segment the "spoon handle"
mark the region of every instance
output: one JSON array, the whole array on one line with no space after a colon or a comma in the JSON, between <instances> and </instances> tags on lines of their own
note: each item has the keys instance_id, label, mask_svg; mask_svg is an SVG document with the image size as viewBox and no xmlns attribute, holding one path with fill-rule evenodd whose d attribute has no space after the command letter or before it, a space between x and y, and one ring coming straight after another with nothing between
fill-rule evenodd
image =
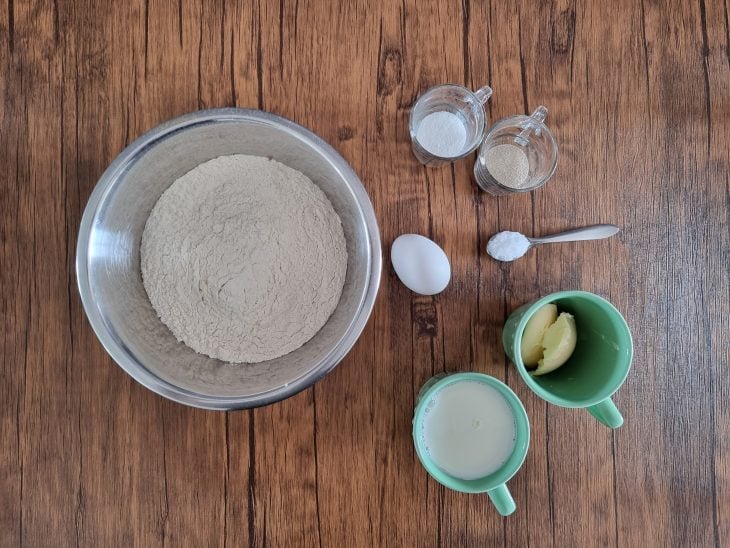
<instances>
[{"instance_id":1,"label":"spoon handle","mask_svg":"<svg viewBox=\"0 0 730 548\"><path fill-rule=\"evenodd\" d=\"M535 244L592 240L607 238L616 234L620 231L619 227L609 224L599 224L590 226L574 229L559 233L538 238L530 238L531 243Z\"/></svg>"}]
</instances>

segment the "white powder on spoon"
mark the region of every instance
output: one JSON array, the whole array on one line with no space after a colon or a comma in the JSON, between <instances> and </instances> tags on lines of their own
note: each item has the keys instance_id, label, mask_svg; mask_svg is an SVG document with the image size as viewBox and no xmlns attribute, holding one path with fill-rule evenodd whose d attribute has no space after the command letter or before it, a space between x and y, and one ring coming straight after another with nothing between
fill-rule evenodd
<instances>
[{"instance_id":1,"label":"white powder on spoon","mask_svg":"<svg viewBox=\"0 0 730 548\"><path fill-rule=\"evenodd\" d=\"M462 152L466 143L467 134L465 126L458 115L445 111L438 111L427 115L419 124L416 133L416 139L426 151L434 155L447 158L457 156Z\"/></svg>"},{"instance_id":2,"label":"white powder on spoon","mask_svg":"<svg viewBox=\"0 0 730 548\"><path fill-rule=\"evenodd\" d=\"M144 286L155 310L177 339L200 353L229 362L259 362L279 357L300 347L319 331L339 303L347 267L346 244L340 220L324 193L305 175L278 162L261 157L234 155L216 158L198 166L175 181L160 198L151 212L142 237L141 267Z\"/></svg>"},{"instance_id":3,"label":"white powder on spoon","mask_svg":"<svg viewBox=\"0 0 730 548\"><path fill-rule=\"evenodd\" d=\"M528 250L530 246L529 240L522 234L518 232L508 231L504 231L496 234L490 238L487 247L488 254L494 258L501 261L513 261L523 256Z\"/></svg>"}]
</instances>

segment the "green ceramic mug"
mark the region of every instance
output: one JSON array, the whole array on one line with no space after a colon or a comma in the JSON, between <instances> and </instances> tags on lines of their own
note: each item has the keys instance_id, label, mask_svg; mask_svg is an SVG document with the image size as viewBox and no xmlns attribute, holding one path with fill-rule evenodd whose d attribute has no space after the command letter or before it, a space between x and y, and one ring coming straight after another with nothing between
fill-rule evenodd
<instances>
[{"instance_id":1,"label":"green ceramic mug","mask_svg":"<svg viewBox=\"0 0 730 548\"><path fill-rule=\"evenodd\" d=\"M420 390L413 418L413 439L418 458L428 473L438 482L448 488L465 493L487 493L499 513L505 517L515 511L516 505L506 485L507 481L514 476L524 462L528 450L530 433L529 422L523 405L514 392L502 382L490 376L479 373L468 372L464 373L441 374L431 378ZM434 463L426 449L423 434L423 423L428 404L440 390L449 385L463 381L482 382L496 389L506 400L514 416L516 437L514 447L511 454L500 468L486 477L472 480L460 479L445 472Z\"/></svg>"},{"instance_id":2,"label":"green ceramic mug","mask_svg":"<svg viewBox=\"0 0 730 548\"><path fill-rule=\"evenodd\" d=\"M623 423L623 417L611 399L627 377L632 362L633 346L629 327L620 312L608 301L593 293L581 291L564 291L554 293L522 306L512 313L505 324L503 334L503 345L506 353L527 385L541 398L556 405L569 408L585 408L600 422L611 428L619 428ZM536 311L547 303L555 303L560 312L569 312L574 316L577 330L577 344L572 356L561 368L544 375L533 377L522 362L520 344L526 324Z\"/></svg>"}]
</instances>

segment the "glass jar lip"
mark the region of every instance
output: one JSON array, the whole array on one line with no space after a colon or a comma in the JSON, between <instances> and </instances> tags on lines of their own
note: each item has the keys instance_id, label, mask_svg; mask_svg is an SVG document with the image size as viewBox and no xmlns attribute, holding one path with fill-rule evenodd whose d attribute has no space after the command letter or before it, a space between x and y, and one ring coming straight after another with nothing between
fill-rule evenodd
<instances>
[{"instance_id":1,"label":"glass jar lip","mask_svg":"<svg viewBox=\"0 0 730 548\"><path fill-rule=\"evenodd\" d=\"M512 125L516 126L525 121L532 118L528 115L523 115L519 114L502 118L493 123L484 136L484 140L482 143L487 140L492 133L499 129ZM544 122L532 122L539 127L541 132L545 132L551 142L554 146L554 155L557 156L557 143L551 130Z\"/></svg>"},{"instance_id":2,"label":"glass jar lip","mask_svg":"<svg viewBox=\"0 0 730 548\"><path fill-rule=\"evenodd\" d=\"M457 89L464 92L468 95L472 96L477 103L481 104L473 90L470 89L461 84L455 83L445 83L432 86L427 89L419 96L414 104L414 106L425 96L433 91L445 88Z\"/></svg>"}]
</instances>

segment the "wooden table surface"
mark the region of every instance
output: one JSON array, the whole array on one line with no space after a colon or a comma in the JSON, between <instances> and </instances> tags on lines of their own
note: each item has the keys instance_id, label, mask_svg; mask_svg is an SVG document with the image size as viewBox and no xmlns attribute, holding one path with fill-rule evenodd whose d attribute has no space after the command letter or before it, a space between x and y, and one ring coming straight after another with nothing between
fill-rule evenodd
<instances>
[{"instance_id":1,"label":"wooden table surface","mask_svg":"<svg viewBox=\"0 0 730 548\"><path fill-rule=\"evenodd\" d=\"M721 0L500 2L458 1L247 2L7 0L0 9L0 248L2 319L0 386L0 546L480 546L730 546L729 216L730 190L730 6ZM384 243L384 268L379 296L368 326L347 358L324 381L286 401L253 411L223 413L196 410L165 400L134 382L106 355L85 318L75 283L75 242L84 205L101 172L128 143L163 120L197 109L232 105L273 111L312 129L339 150L359 174L374 203ZM530 392L504 356L500 343L502 322L515 307L542 294L575 287L604 295L625 314L636 342L633 369L615 399L627 422L613 432L583 412L549 406ZM437 372L471 370L503 378L522 398L532 424L532 440L525 465L510 483L519 510L506 520L497 515L486 496L456 494L437 485L419 465L409 437L414 398L423 382ZM420 166L410 152L407 123L410 104L428 87L446 81L495 88L488 110L491 121L545 104L561 151L558 170L550 184L533 194L498 199L479 191L471 180L472 158L433 171ZM442 245L452 261L453 279L445 292L433 298L416 296L398 282L388 259L390 242L401 233L422 233ZM619 224L624 232L609 241L542 247L514 264L497 264L483 250L489 235L504 228L537 235L601 221Z\"/></svg>"}]
</instances>

